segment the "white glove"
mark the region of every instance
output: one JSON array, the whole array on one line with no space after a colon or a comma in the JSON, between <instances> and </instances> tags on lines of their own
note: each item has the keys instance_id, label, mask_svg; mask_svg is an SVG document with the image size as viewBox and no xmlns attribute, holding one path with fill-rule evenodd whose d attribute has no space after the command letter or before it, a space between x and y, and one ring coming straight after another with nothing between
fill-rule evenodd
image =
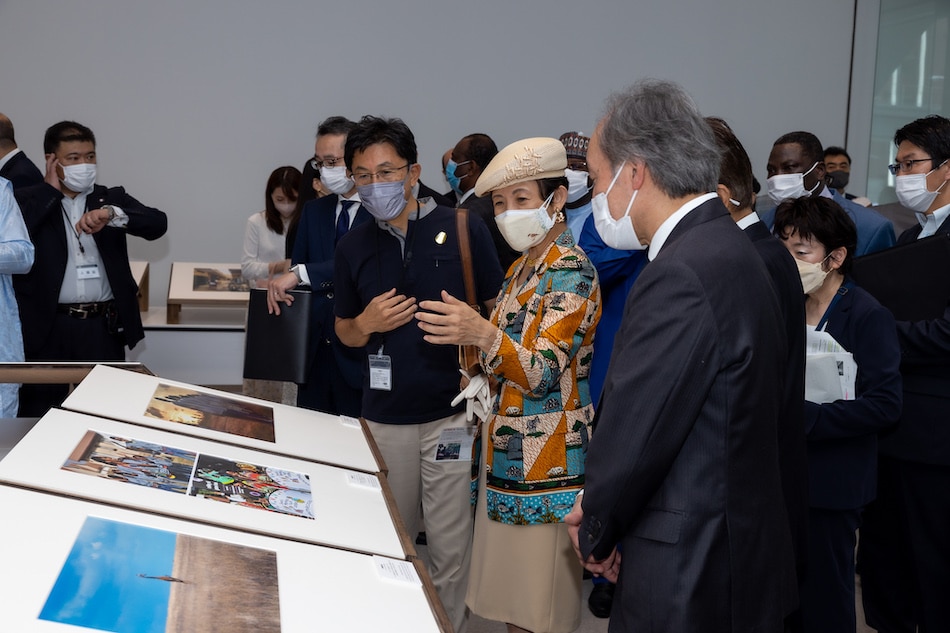
<instances>
[{"instance_id":1,"label":"white glove","mask_svg":"<svg viewBox=\"0 0 950 633\"><path fill-rule=\"evenodd\" d=\"M469 379L469 384L451 402L452 407L458 405L462 400L466 400L466 420L472 423L474 415L486 422L491 413L491 406L492 396L488 378L485 374L480 373L472 377L466 371L459 369L460 373Z\"/></svg>"}]
</instances>

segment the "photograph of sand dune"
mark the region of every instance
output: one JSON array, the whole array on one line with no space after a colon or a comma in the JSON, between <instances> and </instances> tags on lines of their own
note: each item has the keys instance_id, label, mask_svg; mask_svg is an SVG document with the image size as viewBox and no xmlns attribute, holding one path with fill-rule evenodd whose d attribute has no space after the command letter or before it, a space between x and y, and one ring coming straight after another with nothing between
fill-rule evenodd
<instances>
[{"instance_id":1,"label":"photograph of sand dune","mask_svg":"<svg viewBox=\"0 0 950 633\"><path fill-rule=\"evenodd\" d=\"M200 392L189 388L172 386L159 383L145 412L146 417L206 428L228 433L275 443L274 412L272 407L240 400L216 394Z\"/></svg>"},{"instance_id":2,"label":"photograph of sand dune","mask_svg":"<svg viewBox=\"0 0 950 633\"><path fill-rule=\"evenodd\" d=\"M252 631L277 633L281 630L278 594L277 556L275 552L89 516L82 527L39 615L39 619L118 633L210 633L220 631Z\"/></svg>"}]
</instances>

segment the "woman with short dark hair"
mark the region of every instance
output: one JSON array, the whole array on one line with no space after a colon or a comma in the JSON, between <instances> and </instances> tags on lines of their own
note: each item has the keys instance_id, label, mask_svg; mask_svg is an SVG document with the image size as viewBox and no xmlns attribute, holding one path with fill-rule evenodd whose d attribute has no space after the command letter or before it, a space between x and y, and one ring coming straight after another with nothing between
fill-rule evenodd
<instances>
[{"instance_id":1,"label":"woman with short dark hair","mask_svg":"<svg viewBox=\"0 0 950 633\"><path fill-rule=\"evenodd\" d=\"M803 628L810 633L855 631L855 537L863 507L876 497L878 432L896 423L901 413L902 395L899 369L901 356L893 315L847 276L858 235L853 222L835 201L822 197L804 197L782 203L776 210L774 232L796 259L803 284L809 345L806 367L805 424L809 473L809 506L807 560L800 598ZM831 401L813 402L808 398L818 399L808 385L815 382L816 347L826 350L850 353L857 368L853 391ZM839 364L832 381L837 384L846 364Z\"/></svg>"}]
</instances>

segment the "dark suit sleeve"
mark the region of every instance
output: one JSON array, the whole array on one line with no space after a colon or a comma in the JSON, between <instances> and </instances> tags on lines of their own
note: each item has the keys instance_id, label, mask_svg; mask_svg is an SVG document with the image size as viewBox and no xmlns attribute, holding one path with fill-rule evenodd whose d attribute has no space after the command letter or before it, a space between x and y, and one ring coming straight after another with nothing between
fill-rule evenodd
<instances>
[{"instance_id":1,"label":"dark suit sleeve","mask_svg":"<svg viewBox=\"0 0 950 633\"><path fill-rule=\"evenodd\" d=\"M950 357L950 305L945 310L942 317L934 320L912 322L901 321L896 324L898 337L903 356L903 363L920 365L935 364L945 365Z\"/></svg>"},{"instance_id":2,"label":"dark suit sleeve","mask_svg":"<svg viewBox=\"0 0 950 633\"><path fill-rule=\"evenodd\" d=\"M307 203L302 211L299 222L292 258L294 264L300 263L305 264L312 288L328 287L333 281L334 263L332 250L327 253L328 257L321 260L317 248L321 237L319 233L319 214L324 211L321 199L317 199Z\"/></svg>"},{"instance_id":3,"label":"dark suit sleeve","mask_svg":"<svg viewBox=\"0 0 950 633\"><path fill-rule=\"evenodd\" d=\"M820 440L844 438L872 434L896 423L900 417L902 401L902 385L900 371L900 351L894 327L894 320L890 312L869 298L855 304L851 311L850 326L851 353L858 368L856 384L857 397L852 400L841 400L823 404L805 402L806 432L809 440Z\"/></svg>"},{"instance_id":4,"label":"dark suit sleeve","mask_svg":"<svg viewBox=\"0 0 950 633\"><path fill-rule=\"evenodd\" d=\"M61 207L60 202L63 198L63 194L45 182L38 185L14 190L15 197L20 207L24 221L31 236L35 235L38 228L50 219L52 215L61 213Z\"/></svg>"},{"instance_id":5,"label":"dark suit sleeve","mask_svg":"<svg viewBox=\"0 0 950 633\"><path fill-rule=\"evenodd\" d=\"M713 311L704 288L693 272L679 262L668 262L660 269L655 262L644 270L627 301L622 326L617 335L610 368L587 460L588 468L582 505L584 514L579 540L582 555L603 559L629 530L663 481L694 425L718 372L718 339Z\"/></svg>"},{"instance_id":6,"label":"dark suit sleeve","mask_svg":"<svg viewBox=\"0 0 950 633\"><path fill-rule=\"evenodd\" d=\"M106 194L104 204L110 204L119 207L128 217L128 223L125 230L128 234L148 240L154 240L163 236L167 230L167 217L165 213L155 208L147 207L130 195L122 187L110 188ZM91 199L92 193L86 204L90 209L97 208Z\"/></svg>"}]
</instances>

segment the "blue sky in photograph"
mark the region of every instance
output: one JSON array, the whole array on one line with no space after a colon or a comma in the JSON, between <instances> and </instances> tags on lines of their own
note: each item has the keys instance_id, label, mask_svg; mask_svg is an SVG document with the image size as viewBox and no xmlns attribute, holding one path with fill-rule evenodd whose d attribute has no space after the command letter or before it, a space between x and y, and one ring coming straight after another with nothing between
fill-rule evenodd
<instances>
[{"instance_id":1,"label":"blue sky in photograph","mask_svg":"<svg viewBox=\"0 0 950 633\"><path fill-rule=\"evenodd\" d=\"M176 533L92 517L85 522L39 616L42 619L77 625L100 630L127 633L162 633L165 629L171 582L142 578L138 574L154 576L171 575L175 550Z\"/></svg>"}]
</instances>

